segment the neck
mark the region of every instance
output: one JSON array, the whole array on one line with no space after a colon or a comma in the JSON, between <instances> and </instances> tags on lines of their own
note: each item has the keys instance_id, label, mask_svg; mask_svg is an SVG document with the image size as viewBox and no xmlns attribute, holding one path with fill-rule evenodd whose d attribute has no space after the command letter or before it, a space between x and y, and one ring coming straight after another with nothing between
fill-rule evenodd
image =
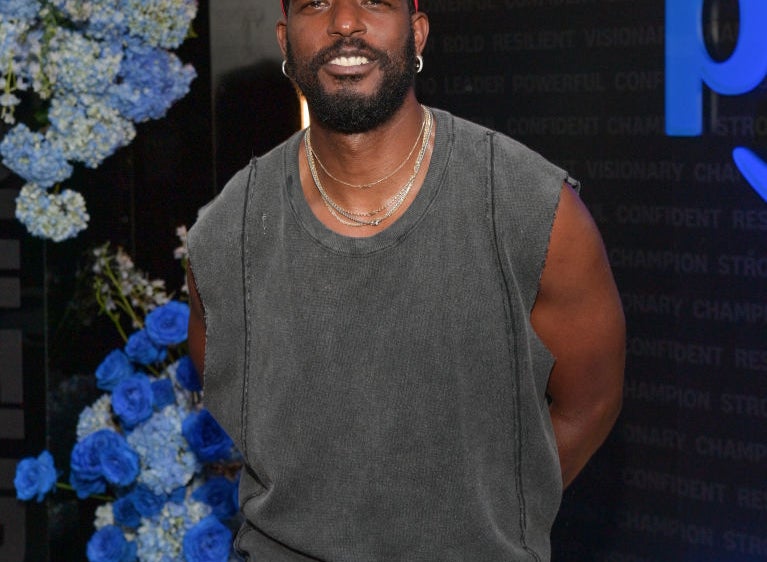
<instances>
[{"instance_id":1,"label":"neck","mask_svg":"<svg viewBox=\"0 0 767 562\"><path fill-rule=\"evenodd\" d=\"M408 207L420 189L428 170L434 133L434 122L429 113L429 125L421 136L422 124L426 116L422 107L411 92L402 107L385 123L373 130L358 134L341 134L316 124L310 128L311 148L306 135L299 151L299 167L304 195L315 216L330 229L340 234L357 237L374 235L394 223ZM321 160L332 175L342 182L350 182L354 185L369 183L385 177L385 181L371 184L369 188L359 189L320 176L307 157L309 148ZM333 208L340 209L362 219L366 224L349 224L355 220L342 218ZM410 157L408 152L420 136L418 147ZM381 218L376 224L367 223Z\"/></svg>"}]
</instances>

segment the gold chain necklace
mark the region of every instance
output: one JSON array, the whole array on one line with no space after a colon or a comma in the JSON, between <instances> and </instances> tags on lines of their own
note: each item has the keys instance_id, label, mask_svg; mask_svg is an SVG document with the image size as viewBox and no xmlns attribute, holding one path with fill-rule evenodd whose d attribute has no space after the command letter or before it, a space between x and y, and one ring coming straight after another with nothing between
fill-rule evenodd
<instances>
[{"instance_id":1,"label":"gold chain necklace","mask_svg":"<svg viewBox=\"0 0 767 562\"><path fill-rule=\"evenodd\" d=\"M392 215L402 205L413 186L423 161L432 131L433 119L431 112L425 109L425 124L421 148L413 168L413 172L406 183L393 197L388 200L377 210L365 212L358 212L347 210L334 201L326 192L321 183L314 161L310 138L310 130L308 127L304 137L307 160L313 180L325 205L332 216L342 224L355 227L368 226L377 226ZM371 217L384 211L386 211L382 216L369 220L360 217Z\"/></svg>"},{"instance_id":2,"label":"gold chain necklace","mask_svg":"<svg viewBox=\"0 0 767 562\"><path fill-rule=\"evenodd\" d=\"M340 179L333 175L326 167L321 160L316 152L312 149L312 157L319 166L322 171L330 178L340 184L357 189L367 189L383 182L389 179L399 172L410 159L419 143L419 140L425 129L427 117L427 112L426 108L422 106L424 115L423 116L420 131L406 157L392 172L377 180L369 183L359 184L350 183Z\"/></svg>"}]
</instances>

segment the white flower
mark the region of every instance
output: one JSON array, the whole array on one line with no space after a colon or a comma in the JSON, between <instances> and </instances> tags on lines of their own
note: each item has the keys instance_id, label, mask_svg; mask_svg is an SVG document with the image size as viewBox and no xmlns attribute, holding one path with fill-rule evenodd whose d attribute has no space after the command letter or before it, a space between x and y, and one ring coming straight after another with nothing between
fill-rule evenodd
<instances>
[{"instance_id":1,"label":"white flower","mask_svg":"<svg viewBox=\"0 0 767 562\"><path fill-rule=\"evenodd\" d=\"M101 505L96 508L95 513L94 527L98 530L106 526L115 524L113 511L111 501Z\"/></svg>"},{"instance_id":2,"label":"white flower","mask_svg":"<svg viewBox=\"0 0 767 562\"><path fill-rule=\"evenodd\" d=\"M104 428L118 430L113 421L111 406L111 394L104 394L91 405L83 409L79 416L76 433L78 442L90 434Z\"/></svg>"}]
</instances>

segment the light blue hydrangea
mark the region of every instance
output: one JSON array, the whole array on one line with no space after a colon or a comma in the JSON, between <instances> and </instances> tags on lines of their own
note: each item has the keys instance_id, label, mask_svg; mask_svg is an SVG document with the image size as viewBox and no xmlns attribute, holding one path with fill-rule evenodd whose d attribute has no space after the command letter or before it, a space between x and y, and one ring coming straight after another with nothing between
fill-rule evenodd
<instances>
[{"instance_id":1,"label":"light blue hydrangea","mask_svg":"<svg viewBox=\"0 0 767 562\"><path fill-rule=\"evenodd\" d=\"M84 408L79 415L76 432L78 442L88 435L102 429L110 429L117 430L113 420L111 405L111 394L104 394L91 405Z\"/></svg>"},{"instance_id":2,"label":"light blue hydrangea","mask_svg":"<svg viewBox=\"0 0 767 562\"><path fill-rule=\"evenodd\" d=\"M75 22L86 22L91 16L93 8L93 3L89 0L48 0L60 13Z\"/></svg>"},{"instance_id":3,"label":"light blue hydrangea","mask_svg":"<svg viewBox=\"0 0 767 562\"><path fill-rule=\"evenodd\" d=\"M34 20L40 9L40 2L37 0L0 0L0 15L12 20Z\"/></svg>"},{"instance_id":4,"label":"light blue hydrangea","mask_svg":"<svg viewBox=\"0 0 767 562\"><path fill-rule=\"evenodd\" d=\"M128 28L132 34L141 38L152 46L164 48L176 48L181 44L187 35L190 25L196 14L197 8L197 0L124 0Z\"/></svg>"},{"instance_id":5,"label":"light blue hydrangea","mask_svg":"<svg viewBox=\"0 0 767 562\"><path fill-rule=\"evenodd\" d=\"M182 420L186 414L185 410L174 405L155 413L146 421L134 429L127 438L130 445L139 454L141 466L138 482L144 484L157 495L169 494L178 487L186 486L201 469L199 462L181 433Z\"/></svg>"},{"instance_id":6,"label":"light blue hydrangea","mask_svg":"<svg viewBox=\"0 0 767 562\"><path fill-rule=\"evenodd\" d=\"M110 103L118 109L122 115L134 121L139 122L163 117L173 103L188 93L190 84L197 74L191 65L182 65L181 61L172 53L132 41L126 49L118 75L119 79L110 90Z\"/></svg>"},{"instance_id":7,"label":"light blue hydrangea","mask_svg":"<svg viewBox=\"0 0 767 562\"><path fill-rule=\"evenodd\" d=\"M176 56L163 50L178 47L186 38L197 9L197 0L0 0L0 122L10 125L16 124L16 109L32 91L41 100L51 100L46 109L49 125L44 136L25 129L3 131L3 163L34 187L27 187L17 202L17 214L26 225L31 225L35 236L46 236L46 232L55 232L58 237L70 237L88 223L81 195L71 191L47 195L41 191L67 179L72 174L72 163L81 162L87 167L96 168L119 148L128 145L136 135L134 123L163 117L171 105L187 93L196 71L189 65L183 65ZM131 59L123 65L124 55Z\"/></svg>"},{"instance_id":8,"label":"light blue hydrangea","mask_svg":"<svg viewBox=\"0 0 767 562\"><path fill-rule=\"evenodd\" d=\"M68 178L72 173L72 167L67 161L61 148L50 142L41 134L30 130L25 124L19 123L8 132L0 143L0 152L3 164L28 182L43 188L47 188Z\"/></svg>"},{"instance_id":9,"label":"light blue hydrangea","mask_svg":"<svg viewBox=\"0 0 767 562\"><path fill-rule=\"evenodd\" d=\"M136 534L137 552L139 560L143 562L176 562L183 559L182 550L182 543L185 532L211 513L211 507L191 499L188 489L186 497L183 503L167 502L159 514L150 518L143 518Z\"/></svg>"},{"instance_id":10,"label":"light blue hydrangea","mask_svg":"<svg viewBox=\"0 0 767 562\"><path fill-rule=\"evenodd\" d=\"M0 14L0 73L6 73L11 65L15 63L18 59L23 54L25 46L22 40L30 27L29 22L11 20Z\"/></svg>"},{"instance_id":11,"label":"light blue hydrangea","mask_svg":"<svg viewBox=\"0 0 767 562\"><path fill-rule=\"evenodd\" d=\"M23 186L16 200L16 217L27 229L33 236L50 239L57 242L72 238L87 227L89 216L86 209L84 199L79 193L66 189L58 193L49 193L35 184L28 183Z\"/></svg>"},{"instance_id":12,"label":"light blue hydrangea","mask_svg":"<svg viewBox=\"0 0 767 562\"><path fill-rule=\"evenodd\" d=\"M135 136L135 128L132 122L122 117L117 110L106 104L103 98L86 94L76 95L71 94L55 97L52 101L48 116L53 127L48 131L47 136L55 146L59 147L67 159L83 162L87 167L94 168L98 167L104 159L114 153L117 149L130 143Z\"/></svg>"},{"instance_id":13,"label":"light blue hydrangea","mask_svg":"<svg viewBox=\"0 0 767 562\"><path fill-rule=\"evenodd\" d=\"M114 81L120 67L122 52L119 45L90 39L75 31L59 27L47 46L48 50L43 69L51 85L59 92L75 92L97 94L105 92Z\"/></svg>"},{"instance_id":14,"label":"light blue hydrangea","mask_svg":"<svg viewBox=\"0 0 767 562\"><path fill-rule=\"evenodd\" d=\"M100 39L115 40L127 36L127 19L124 12L124 0L94 0L90 3L91 7L90 16L84 31L88 36Z\"/></svg>"}]
</instances>

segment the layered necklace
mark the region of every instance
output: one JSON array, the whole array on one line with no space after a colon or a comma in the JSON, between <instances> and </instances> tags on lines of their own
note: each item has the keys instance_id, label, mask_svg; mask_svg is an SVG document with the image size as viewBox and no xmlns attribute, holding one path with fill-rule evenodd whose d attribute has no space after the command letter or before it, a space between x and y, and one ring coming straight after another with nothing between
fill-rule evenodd
<instances>
[{"instance_id":1,"label":"layered necklace","mask_svg":"<svg viewBox=\"0 0 767 562\"><path fill-rule=\"evenodd\" d=\"M433 124L433 118L431 112L422 105L423 113L421 128L413 146L407 156L395 170L378 180L363 184L352 184L339 179L332 175L319 160L311 144L311 130L307 128L304 138L308 165L315 185L325 205L332 216L342 224L353 227L376 226L393 215L406 199L414 184L419 172L428 146ZM418 143L421 138L421 146L414 164L412 173L405 184L390 198L383 203L379 208L369 211L354 211L344 208L330 197L325 190L319 177L316 166L317 163L329 177L340 184L359 189L366 189L379 184L393 177L410 159Z\"/></svg>"}]
</instances>

